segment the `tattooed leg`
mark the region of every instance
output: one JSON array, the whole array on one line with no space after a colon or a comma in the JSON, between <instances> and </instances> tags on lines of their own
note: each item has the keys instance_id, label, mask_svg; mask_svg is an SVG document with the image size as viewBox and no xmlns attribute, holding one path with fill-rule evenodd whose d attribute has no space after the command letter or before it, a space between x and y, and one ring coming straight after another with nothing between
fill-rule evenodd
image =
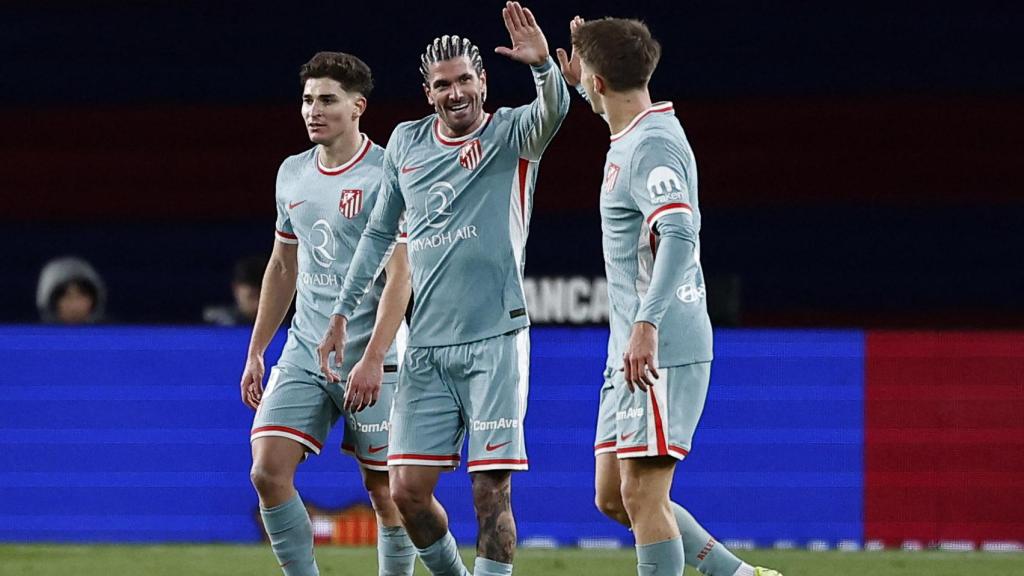
<instances>
[{"instance_id":1,"label":"tattooed leg","mask_svg":"<svg viewBox=\"0 0 1024 576\"><path fill-rule=\"evenodd\" d=\"M511 564L514 556L516 541L516 528L511 505L511 473L506 471L473 472L472 477L474 503L478 520L479 530L477 549L477 556L502 563Z\"/></svg>"}]
</instances>

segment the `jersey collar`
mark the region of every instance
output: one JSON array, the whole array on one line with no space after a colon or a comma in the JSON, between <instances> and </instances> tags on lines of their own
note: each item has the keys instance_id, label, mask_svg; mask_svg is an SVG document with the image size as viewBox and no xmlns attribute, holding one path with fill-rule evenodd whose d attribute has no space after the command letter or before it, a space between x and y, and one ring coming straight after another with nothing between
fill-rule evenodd
<instances>
[{"instance_id":1,"label":"jersey collar","mask_svg":"<svg viewBox=\"0 0 1024 576\"><path fill-rule=\"evenodd\" d=\"M491 120L492 114L485 112L485 118L478 129L467 135L455 138L447 137L442 134L440 126L441 122L440 118L436 116L433 128L433 132L436 140L440 143L446 146L460 146L479 134L484 130Z\"/></svg>"},{"instance_id":2,"label":"jersey collar","mask_svg":"<svg viewBox=\"0 0 1024 576\"><path fill-rule=\"evenodd\" d=\"M372 143L366 135L361 133L362 143L350 160L340 166L333 168L326 167L321 163L319 153L319 145L314 154L317 168L323 175L334 176L339 175L349 170L363 159L371 147Z\"/></svg>"},{"instance_id":3,"label":"jersey collar","mask_svg":"<svg viewBox=\"0 0 1024 576\"><path fill-rule=\"evenodd\" d=\"M674 113L673 103L668 101L655 103L645 110L634 117L626 127L618 133L612 134L610 138L612 142L619 140L632 130L638 123L651 114L662 113Z\"/></svg>"}]
</instances>

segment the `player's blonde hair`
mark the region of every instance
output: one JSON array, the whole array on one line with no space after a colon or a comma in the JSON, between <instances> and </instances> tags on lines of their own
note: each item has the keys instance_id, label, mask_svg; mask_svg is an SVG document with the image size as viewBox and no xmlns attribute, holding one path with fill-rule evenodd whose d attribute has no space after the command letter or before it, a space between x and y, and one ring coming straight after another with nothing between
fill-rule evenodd
<instances>
[{"instance_id":1,"label":"player's blonde hair","mask_svg":"<svg viewBox=\"0 0 1024 576\"><path fill-rule=\"evenodd\" d=\"M420 70L425 83L429 83L429 65L463 56L467 57L478 76L482 74L483 70L482 58L479 49L469 39L454 35L444 35L434 39L431 43L427 45L424 52L421 56L421 63Z\"/></svg>"}]
</instances>

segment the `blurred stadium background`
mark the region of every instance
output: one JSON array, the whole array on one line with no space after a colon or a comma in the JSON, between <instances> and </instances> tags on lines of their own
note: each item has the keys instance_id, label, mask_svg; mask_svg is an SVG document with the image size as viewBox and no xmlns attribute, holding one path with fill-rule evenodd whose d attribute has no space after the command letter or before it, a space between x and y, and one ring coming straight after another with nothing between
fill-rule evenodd
<instances>
[{"instance_id":1,"label":"blurred stadium background","mask_svg":"<svg viewBox=\"0 0 1024 576\"><path fill-rule=\"evenodd\" d=\"M693 453L679 469L674 493L716 536L736 547L791 550L927 550L1008 552L988 574L1024 573L1024 177L1024 68L1020 43L1024 8L1013 2L597 2L530 3L553 48L567 46L570 17L635 16L647 21L665 50L651 87L656 100L673 100L697 156L704 227L703 252L717 337L712 387ZM394 123L428 114L416 67L422 46L439 33L463 33L481 46L489 75L490 107L524 103L533 97L528 72L489 52L507 41L496 1L456 4L346 3L258 6L246 3L14 1L0 7L0 218L7 246L0 263L0 574L44 573L70 546L34 555L20 544L260 543L255 494L248 482L250 413L236 397L249 329L201 326L204 306L229 302L232 264L272 248L274 178L281 159L309 146L299 120L298 66L320 49L351 51L372 66L378 83L362 128L383 146ZM607 328L597 200L608 129L577 98L541 167L526 265L534 328L528 437L532 470L516 477L515 505L525 547L630 548L631 534L603 519L592 505L592 436ZM94 264L109 292L107 323L86 327L39 326L34 296L40 269L50 258L75 254ZM357 470L348 458L326 452L303 466L297 480L306 502L318 508L318 539L347 545L368 543ZM439 492L460 542L471 543L476 533L464 472L447 475ZM788 574L858 573L852 564L872 555L825 553L823 567L781 569ZM925 553L900 560L942 574ZM868 572L884 574L885 552ZM269 549L256 552L272 574Z\"/></svg>"}]
</instances>

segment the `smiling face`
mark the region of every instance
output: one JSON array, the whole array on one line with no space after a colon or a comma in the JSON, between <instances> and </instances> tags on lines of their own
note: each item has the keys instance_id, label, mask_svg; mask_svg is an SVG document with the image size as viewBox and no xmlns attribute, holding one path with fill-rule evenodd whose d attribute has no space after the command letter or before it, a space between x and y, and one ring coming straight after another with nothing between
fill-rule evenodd
<instances>
[{"instance_id":1,"label":"smiling face","mask_svg":"<svg viewBox=\"0 0 1024 576\"><path fill-rule=\"evenodd\" d=\"M324 78L311 78L305 81L301 111L309 139L314 143L328 146L346 135L359 130L359 118L365 109L366 100L361 94L347 92L336 79Z\"/></svg>"},{"instance_id":2,"label":"smiling face","mask_svg":"<svg viewBox=\"0 0 1024 576\"><path fill-rule=\"evenodd\" d=\"M430 64L429 69L428 82L423 86L428 101L434 108L446 129L447 135L455 137L469 134L479 126L484 117L483 104L486 98L486 72L477 73L467 55Z\"/></svg>"}]
</instances>

